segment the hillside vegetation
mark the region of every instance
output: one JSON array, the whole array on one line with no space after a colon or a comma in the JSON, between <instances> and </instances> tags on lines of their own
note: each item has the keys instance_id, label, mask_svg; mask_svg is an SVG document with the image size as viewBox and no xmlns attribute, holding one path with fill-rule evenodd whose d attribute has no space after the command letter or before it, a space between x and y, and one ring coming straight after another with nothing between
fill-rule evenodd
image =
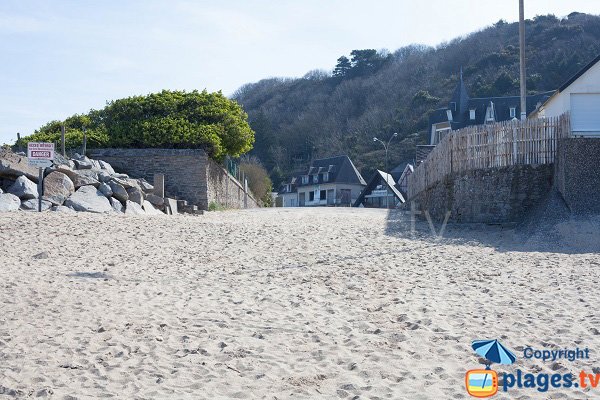
<instances>
[{"instance_id":1,"label":"hillside vegetation","mask_svg":"<svg viewBox=\"0 0 600 400\"><path fill-rule=\"evenodd\" d=\"M338 154L348 154L366 176L384 165L383 147L371 139L376 136L386 139L394 132L400 133L390 148L390 166L413 159L416 143L426 143L425 134L429 113L433 110L446 105L456 84L462 66L466 85L472 97L519 95L519 47L518 24L500 21L486 29L435 47L412 45L395 51L355 50L350 55L339 57L333 71L311 71L300 79L278 78L267 79L241 87L233 96L245 109L256 138L252 154L258 157L270 172L275 184L308 163L311 159ZM538 17L526 21L528 89L530 93L555 89L600 53L600 16L573 13L561 20L551 15Z\"/></svg>"}]
</instances>

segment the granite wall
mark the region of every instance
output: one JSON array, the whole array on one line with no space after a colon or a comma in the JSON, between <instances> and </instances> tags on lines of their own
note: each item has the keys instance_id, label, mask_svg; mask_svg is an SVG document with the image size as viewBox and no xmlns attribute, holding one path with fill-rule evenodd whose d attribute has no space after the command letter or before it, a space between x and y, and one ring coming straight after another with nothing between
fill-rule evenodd
<instances>
[{"instance_id":1,"label":"granite wall","mask_svg":"<svg viewBox=\"0 0 600 400\"><path fill-rule=\"evenodd\" d=\"M572 213L579 214L600 213L600 138L568 138L559 140L555 172L555 184Z\"/></svg>"},{"instance_id":2,"label":"granite wall","mask_svg":"<svg viewBox=\"0 0 600 400\"><path fill-rule=\"evenodd\" d=\"M243 186L221 166L208 157L205 151L198 149L90 149L87 154L92 158L107 161L119 171L153 182L154 175L160 173L165 174L165 191L167 196L185 200L203 210L207 210L210 204L214 202L229 208L254 208L259 206L251 195L246 196Z\"/></svg>"}]
</instances>

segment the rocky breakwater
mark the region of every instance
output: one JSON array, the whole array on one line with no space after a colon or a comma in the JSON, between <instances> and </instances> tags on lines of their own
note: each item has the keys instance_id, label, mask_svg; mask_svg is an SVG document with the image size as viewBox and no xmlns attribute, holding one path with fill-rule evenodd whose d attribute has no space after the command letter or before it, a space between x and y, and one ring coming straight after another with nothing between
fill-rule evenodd
<instances>
[{"instance_id":1,"label":"rocky breakwater","mask_svg":"<svg viewBox=\"0 0 600 400\"><path fill-rule=\"evenodd\" d=\"M110 164L100 160L93 160L86 157L77 155L71 160L57 155L51 167L45 170L41 194L38 190L38 169L29 165L26 156L12 152L6 149L0 149L0 212L22 211L37 211L41 195L42 211L67 212L116 213L135 215L164 214L164 199L155 195L153 186L143 179L134 179L125 174L117 173Z\"/></svg>"}]
</instances>

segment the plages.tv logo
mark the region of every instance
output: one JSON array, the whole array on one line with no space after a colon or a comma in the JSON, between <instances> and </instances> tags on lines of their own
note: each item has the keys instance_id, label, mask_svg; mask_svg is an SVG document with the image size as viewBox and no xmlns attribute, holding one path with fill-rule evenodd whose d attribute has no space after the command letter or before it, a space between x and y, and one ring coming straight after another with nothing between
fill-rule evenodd
<instances>
[{"instance_id":1,"label":"plages.tv logo","mask_svg":"<svg viewBox=\"0 0 600 400\"><path fill-rule=\"evenodd\" d=\"M475 369L467 371L465 378L466 389L470 396L480 398L486 398L495 395L498 391L498 373L490 368L492 363L503 364L509 365L515 362L516 356L497 340L476 340L472 342L472 349L480 356L486 359L486 369Z\"/></svg>"}]
</instances>

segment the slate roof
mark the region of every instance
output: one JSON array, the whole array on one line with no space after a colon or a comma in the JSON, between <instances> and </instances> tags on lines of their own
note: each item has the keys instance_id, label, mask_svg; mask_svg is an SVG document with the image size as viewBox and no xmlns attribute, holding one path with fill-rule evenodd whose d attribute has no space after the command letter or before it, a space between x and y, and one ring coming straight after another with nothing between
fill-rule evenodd
<instances>
[{"instance_id":1,"label":"slate roof","mask_svg":"<svg viewBox=\"0 0 600 400\"><path fill-rule=\"evenodd\" d=\"M404 197L396 187L395 185L395 181L391 174L386 173L378 169L367 185L363 190L355 202L353 207L359 207L362 203L366 195L370 194L380 183L384 184L388 189L394 193L395 198L404 203L405 201Z\"/></svg>"},{"instance_id":2,"label":"slate roof","mask_svg":"<svg viewBox=\"0 0 600 400\"><path fill-rule=\"evenodd\" d=\"M516 119L520 117L520 96L494 97L470 98L461 75L461 77L450 101L448 107L435 110L430 114L429 121L429 134L433 124L444 122L448 122L447 110L452 110L453 119L450 123L452 130L460 129L468 126L484 124L486 115L487 108L493 101L495 112L495 122L507 121L513 118L510 115L510 108L514 107L516 109L515 114ZM545 103L556 91L549 91L541 93L527 96L527 116L535 111L537 107ZM470 110L475 110L475 120L470 120ZM456 103L456 108L454 108L452 103Z\"/></svg>"},{"instance_id":3,"label":"slate roof","mask_svg":"<svg viewBox=\"0 0 600 400\"><path fill-rule=\"evenodd\" d=\"M298 186L306 186L315 185L311 177L308 184L302 184L301 175L315 175L325 173L330 174L326 182L320 179L317 184L328 183L366 185L366 182L360 173L356 168L348 156L344 155L327 158L314 160L304 173L293 176L286 184L292 184L292 192L296 192ZM285 182L281 187L279 193L290 193L284 191Z\"/></svg>"},{"instance_id":4,"label":"slate roof","mask_svg":"<svg viewBox=\"0 0 600 400\"><path fill-rule=\"evenodd\" d=\"M344 155L327 158L314 160L304 175L311 175L329 172L329 178L327 182L318 182L321 183L336 183L353 184L366 185L366 182L360 173L356 168L348 156ZM300 178L297 184L302 185ZM312 180L308 185L313 184Z\"/></svg>"}]
</instances>

